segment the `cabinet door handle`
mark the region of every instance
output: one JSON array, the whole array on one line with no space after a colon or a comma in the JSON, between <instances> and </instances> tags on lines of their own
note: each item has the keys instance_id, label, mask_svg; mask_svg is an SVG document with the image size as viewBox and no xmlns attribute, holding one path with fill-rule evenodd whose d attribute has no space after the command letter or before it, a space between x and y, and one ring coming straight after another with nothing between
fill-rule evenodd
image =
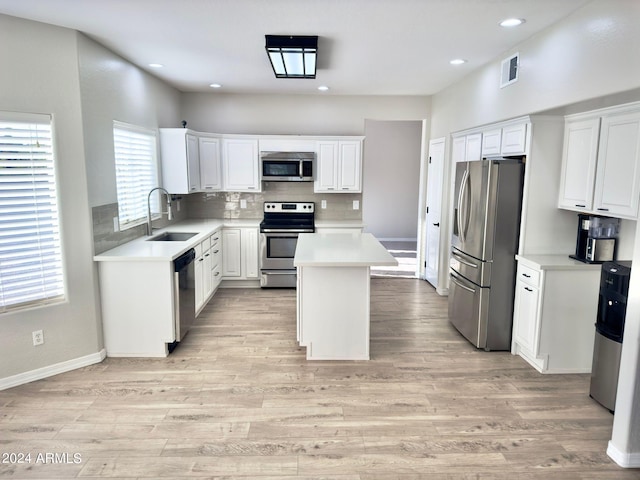
<instances>
[{"instance_id":1,"label":"cabinet door handle","mask_svg":"<svg viewBox=\"0 0 640 480\"><path fill-rule=\"evenodd\" d=\"M584 204L575 204L575 207L584 208L586 208L586 205Z\"/></svg>"},{"instance_id":2,"label":"cabinet door handle","mask_svg":"<svg viewBox=\"0 0 640 480\"><path fill-rule=\"evenodd\" d=\"M525 290L529 292L533 292L533 291L532 289L528 287L524 287Z\"/></svg>"},{"instance_id":3,"label":"cabinet door handle","mask_svg":"<svg viewBox=\"0 0 640 480\"><path fill-rule=\"evenodd\" d=\"M604 211L608 212L610 210L607 208L597 208L598 211Z\"/></svg>"},{"instance_id":4,"label":"cabinet door handle","mask_svg":"<svg viewBox=\"0 0 640 480\"><path fill-rule=\"evenodd\" d=\"M439 227L440 225L440 223L433 223L433 226Z\"/></svg>"},{"instance_id":5,"label":"cabinet door handle","mask_svg":"<svg viewBox=\"0 0 640 480\"><path fill-rule=\"evenodd\" d=\"M527 278L531 278L531 275L524 273L522 275Z\"/></svg>"},{"instance_id":6,"label":"cabinet door handle","mask_svg":"<svg viewBox=\"0 0 640 480\"><path fill-rule=\"evenodd\" d=\"M206 253L205 256L206 257L210 256L210 254L208 253Z\"/></svg>"},{"instance_id":7,"label":"cabinet door handle","mask_svg":"<svg viewBox=\"0 0 640 480\"><path fill-rule=\"evenodd\" d=\"M220 251L218 250L216 250L212 253L216 254Z\"/></svg>"},{"instance_id":8,"label":"cabinet door handle","mask_svg":"<svg viewBox=\"0 0 640 480\"><path fill-rule=\"evenodd\" d=\"M205 259L201 258L197 261L201 262Z\"/></svg>"}]
</instances>

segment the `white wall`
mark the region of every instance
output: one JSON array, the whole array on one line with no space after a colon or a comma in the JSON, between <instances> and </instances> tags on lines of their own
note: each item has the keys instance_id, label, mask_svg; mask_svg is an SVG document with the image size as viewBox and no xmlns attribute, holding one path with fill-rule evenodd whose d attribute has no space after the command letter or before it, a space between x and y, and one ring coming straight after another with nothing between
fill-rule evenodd
<instances>
[{"instance_id":1,"label":"white wall","mask_svg":"<svg viewBox=\"0 0 640 480\"><path fill-rule=\"evenodd\" d=\"M429 116L430 110L430 97L410 96L349 96L327 95L245 95L210 93L184 93L182 97L182 118L188 122L188 127L194 130L221 133L256 134L344 135L364 135L365 119L392 120L420 120ZM180 121L171 126L180 127Z\"/></svg>"},{"instance_id":2,"label":"white wall","mask_svg":"<svg viewBox=\"0 0 640 480\"><path fill-rule=\"evenodd\" d=\"M435 95L432 100L431 137L448 136L450 133L524 115L553 110L560 113L564 110L574 113L611 104L611 99L623 98L627 101L640 100L640 56L636 54L640 47L640 3L635 0L592 1L546 31L537 35L481 68L457 84ZM619 404L616 408L614 428L608 453L621 464L640 466L640 367L639 363L640 333L640 277L634 274L632 278L626 329L632 338L625 336L622 361L627 363L620 373ZM521 55L520 78L518 82L502 90L498 88L500 61L509 54L518 51ZM549 178L548 195L556 195L559 179ZM640 263L640 240L636 232L634 255L635 263ZM628 254L634 232L623 240L623 248ZM633 230L633 222L624 222L623 228Z\"/></svg>"},{"instance_id":3,"label":"white wall","mask_svg":"<svg viewBox=\"0 0 640 480\"><path fill-rule=\"evenodd\" d=\"M0 383L8 385L32 373L36 376L62 362L74 363L99 359L103 344L98 282L93 257L91 207L117 201L115 181L112 122L118 120L154 129L174 122L179 116L180 93L139 69L78 32L48 25L0 15L0 44L12 44L12 49L0 49L0 61L9 75L0 75L0 110L54 114L54 119L64 257L68 291L68 302L60 305L2 315L0 319ZM45 344L36 348L32 346L31 331L43 328Z\"/></svg>"},{"instance_id":4,"label":"white wall","mask_svg":"<svg viewBox=\"0 0 640 480\"><path fill-rule=\"evenodd\" d=\"M87 172L90 207L117 202L117 198L112 127L115 120L151 129L173 125L179 118L180 92L139 69L99 44L79 33L78 45L79 70Z\"/></svg>"},{"instance_id":5,"label":"white wall","mask_svg":"<svg viewBox=\"0 0 640 480\"><path fill-rule=\"evenodd\" d=\"M82 116L77 57L77 32L0 15L0 45L11 45L11 48L0 48L0 63L4 72L0 76L0 110L54 114L56 164L58 171L62 240L67 286L68 301L64 304L0 315L0 379L93 354L100 350L100 327L93 271L92 251L93 243L84 157ZM43 329L45 342L42 346L32 347L32 330Z\"/></svg>"},{"instance_id":6,"label":"white wall","mask_svg":"<svg viewBox=\"0 0 640 480\"><path fill-rule=\"evenodd\" d=\"M633 0L608 0L591 2L562 21L514 48L467 77L457 84L435 95L432 100L432 137L445 136L452 132L551 109L602 96L637 88L640 84L640 56L635 54L640 46L640 2ZM503 89L499 89L500 61L515 52L519 52L521 64L518 82Z\"/></svg>"},{"instance_id":7,"label":"white wall","mask_svg":"<svg viewBox=\"0 0 640 480\"><path fill-rule=\"evenodd\" d=\"M422 143L422 121L386 121L366 120L365 125L366 142L363 165L363 220L366 226L366 231L381 239L416 239L418 220L418 209L420 178L420 159Z\"/></svg>"}]
</instances>

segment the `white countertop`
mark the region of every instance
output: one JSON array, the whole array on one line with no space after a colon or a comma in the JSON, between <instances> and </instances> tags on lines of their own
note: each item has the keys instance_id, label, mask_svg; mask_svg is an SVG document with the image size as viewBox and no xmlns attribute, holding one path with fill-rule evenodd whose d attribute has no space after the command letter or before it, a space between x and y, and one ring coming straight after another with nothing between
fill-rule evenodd
<instances>
[{"instance_id":1,"label":"white countertop","mask_svg":"<svg viewBox=\"0 0 640 480\"><path fill-rule=\"evenodd\" d=\"M601 264L589 264L570 258L569 255L530 255L516 255L516 260L524 265L537 270L601 270Z\"/></svg>"},{"instance_id":2,"label":"white countertop","mask_svg":"<svg viewBox=\"0 0 640 480\"><path fill-rule=\"evenodd\" d=\"M379 265L384 266L396 266L398 262L371 233L304 233L299 235L293 264L298 267L310 266L323 267L355 267Z\"/></svg>"},{"instance_id":3,"label":"white countertop","mask_svg":"<svg viewBox=\"0 0 640 480\"><path fill-rule=\"evenodd\" d=\"M209 235L221 227L258 227L261 219L237 220L199 219L189 219L161 229L155 230L152 237L145 236L136 239L95 256L94 261L171 261L205 239ZM148 239L168 231L175 232L192 232L197 234L186 241L148 241Z\"/></svg>"}]
</instances>

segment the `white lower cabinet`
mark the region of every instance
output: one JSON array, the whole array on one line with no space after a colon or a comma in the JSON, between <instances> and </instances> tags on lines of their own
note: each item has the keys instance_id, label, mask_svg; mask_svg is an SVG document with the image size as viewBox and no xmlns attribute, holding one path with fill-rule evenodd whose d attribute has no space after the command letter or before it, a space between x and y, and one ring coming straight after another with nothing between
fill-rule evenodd
<instances>
[{"instance_id":1,"label":"white lower cabinet","mask_svg":"<svg viewBox=\"0 0 640 480\"><path fill-rule=\"evenodd\" d=\"M222 232L222 276L224 280L254 280L259 278L258 245L258 227L239 227L237 228L224 228Z\"/></svg>"},{"instance_id":2,"label":"white lower cabinet","mask_svg":"<svg viewBox=\"0 0 640 480\"><path fill-rule=\"evenodd\" d=\"M590 373L591 369L600 276L600 265L583 264L564 256L537 256L519 257L516 284L513 321L512 346L512 354L518 354L541 373Z\"/></svg>"},{"instance_id":3,"label":"white lower cabinet","mask_svg":"<svg viewBox=\"0 0 640 480\"><path fill-rule=\"evenodd\" d=\"M220 238L221 236L220 231L215 231L213 234L194 247L196 254L194 269L196 315L200 312L211 298L220 283L221 278L220 273L221 243Z\"/></svg>"}]
</instances>

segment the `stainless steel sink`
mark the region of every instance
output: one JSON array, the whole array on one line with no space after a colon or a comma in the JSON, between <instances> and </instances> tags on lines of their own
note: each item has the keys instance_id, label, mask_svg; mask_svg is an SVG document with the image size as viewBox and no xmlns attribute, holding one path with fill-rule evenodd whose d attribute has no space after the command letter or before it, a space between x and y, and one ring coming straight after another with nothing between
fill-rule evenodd
<instances>
[{"instance_id":1,"label":"stainless steel sink","mask_svg":"<svg viewBox=\"0 0 640 480\"><path fill-rule=\"evenodd\" d=\"M147 241L185 241L198 234L197 233L183 232L165 232L154 237L148 239Z\"/></svg>"}]
</instances>

